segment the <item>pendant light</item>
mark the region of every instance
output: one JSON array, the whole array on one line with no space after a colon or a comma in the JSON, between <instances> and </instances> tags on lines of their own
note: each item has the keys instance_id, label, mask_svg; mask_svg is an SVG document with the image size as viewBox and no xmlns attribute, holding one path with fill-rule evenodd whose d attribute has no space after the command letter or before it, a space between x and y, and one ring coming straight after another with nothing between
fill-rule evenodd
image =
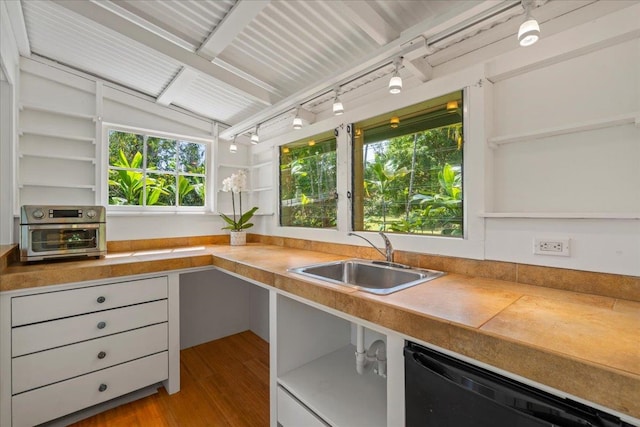
<instances>
[{"instance_id":1,"label":"pendant light","mask_svg":"<svg viewBox=\"0 0 640 427\"><path fill-rule=\"evenodd\" d=\"M236 135L234 135L233 140L229 147L230 154L231 153L236 153L237 151L236 139Z\"/></svg>"},{"instance_id":2,"label":"pendant light","mask_svg":"<svg viewBox=\"0 0 640 427\"><path fill-rule=\"evenodd\" d=\"M339 98L339 87L335 87L335 97L333 103L333 112L335 116L342 115L344 112L344 107L340 99Z\"/></svg>"},{"instance_id":3,"label":"pendant light","mask_svg":"<svg viewBox=\"0 0 640 427\"><path fill-rule=\"evenodd\" d=\"M398 57L393 62L395 69L394 73L389 82L389 92L392 94L399 94L402 89L402 80L399 74L399 68L402 62L402 58Z\"/></svg>"},{"instance_id":4,"label":"pendant light","mask_svg":"<svg viewBox=\"0 0 640 427\"><path fill-rule=\"evenodd\" d=\"M531 16L530 12L532 4L532 1L522 0L522 5L525 10L525 18L524 22L520 25L518 33L518 39L520 46L526 47L532 45L538 41L540 34L540 28L538 22L533 18Z\"/></svg>"},{"instance_id":5,"label":"pendant light","mask_svg":"<svg viewBox=\"0 0 640 427\"><path fill-rule=\"evenodd\" d=\"M259 143L259 139L258 130L260 126L260 124L257 124L255 130L255 131L252 135L250 140L251 142L251 144L255 145Z\"/></svg>"},{"instance_id":6,"label":"pendant light","mask_svg":"<svg viewBox=\"0 0 640 427\"><path fill-rule=\"evenodd\" d=\"M293 129L296 130L300 130L302 127L302 120L299 116L299 109L300 108L296 109L296 114L293 120Z\"/></svg>"}]
</instances>

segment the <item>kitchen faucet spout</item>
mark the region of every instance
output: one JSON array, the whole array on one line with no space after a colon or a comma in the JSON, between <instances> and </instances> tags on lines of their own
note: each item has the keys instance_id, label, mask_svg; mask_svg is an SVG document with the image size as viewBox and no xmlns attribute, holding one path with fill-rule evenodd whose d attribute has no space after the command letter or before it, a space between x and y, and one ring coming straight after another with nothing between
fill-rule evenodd
<instances>
[{"instance_id":1,"label":"kitchen faucet spout","mask_svg":"<svg viewBox=\"0 0 640 427\"><path fill-rule=\"evenodd\" d=\"M394 253L392 245L388 237L382 232L378 232L384 240L385 246L385 253L380 249L369 240L361 235L352 232L348 232L348 236L355 236L360 238L364 240L375 249L383 256L385 257L387 262L392 263L394 262Z\"/></svg>"}]
</instances>

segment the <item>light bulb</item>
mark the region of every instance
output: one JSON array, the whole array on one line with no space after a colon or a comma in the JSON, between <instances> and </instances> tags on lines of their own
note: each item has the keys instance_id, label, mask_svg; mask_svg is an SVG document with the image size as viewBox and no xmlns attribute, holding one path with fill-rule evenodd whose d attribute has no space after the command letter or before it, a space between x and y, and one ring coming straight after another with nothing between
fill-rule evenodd
<instances>
[{"instance_id":1,"label":"light bulb","mask_svg":"<svg viewBox=\"0 0 640 427\"><path fill-rule=\"evenodd\" d=\"M302 128L302 122L301 118L296 115L296 116L293 121L293 129L298 130Z\"/></svg>"},{"instance_id":2,"label":"light bulb","mask_svg":"<svg viewBox=\"0 0 640 427\"><path fill-rule=\"evenodd\" d=\"M518 33L518 38L520 45L524 47L529 46L533 44L538 41L540 34L540 30L538 22L534 19L528 16L526 21L521 24Z\"/></svg>"},{"instance_id":3,"label":"light bulb","mask_svg":"<svg viewBox=\"0 0 640 427\"><path fill-rule=\"evenodd\" d=\"M389 92L392 94L398 94L401 92L402 88L402 80L397 71L396 71L392 77L389 82Z\"/></svg>"},{"instance_id":4,"label":"light bulb","mask_svg":"<svg viewBox=\"0 0 640 427\"><path fill-rule=\"evenodd\" d=\"M340 115L344 113L344 108L342 103L337 95L336 96L333 103L333 112L335 116Z\"/></svg>"}]
</instances>

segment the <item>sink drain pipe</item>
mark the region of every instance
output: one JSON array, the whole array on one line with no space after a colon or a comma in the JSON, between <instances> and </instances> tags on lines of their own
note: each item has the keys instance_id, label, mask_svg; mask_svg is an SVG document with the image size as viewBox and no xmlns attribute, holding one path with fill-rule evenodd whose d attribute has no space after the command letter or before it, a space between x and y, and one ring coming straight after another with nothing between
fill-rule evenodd
<instances>
[{"instance_id":1,"label":"sink drain pipe","mask_svg":"<svg viewBox=\"0 0 640 427\"><path fill-rule=\"evenodd\" d=\"M369 348L365 350L364 327L360 325L356 325L357 329L356 355L356 369L358 374L362 375L373 366L375 361L375 365L374 372L381 376L386 378L386 347L384 341L380 340L377 340L372 343Z\"/></svg>"}]
</instances>

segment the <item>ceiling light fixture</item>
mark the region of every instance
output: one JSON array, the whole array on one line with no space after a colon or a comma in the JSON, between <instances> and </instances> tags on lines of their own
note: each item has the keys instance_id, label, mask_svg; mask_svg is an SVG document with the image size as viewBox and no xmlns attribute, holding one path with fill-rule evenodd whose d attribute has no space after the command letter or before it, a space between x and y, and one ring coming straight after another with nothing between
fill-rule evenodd
<instances>
[{"instance_id":1,"label":"ceiling light fixture","mask_svg":"<svg viewBox=\"0 0 640 427\"><path fill-rule=\"evenodd\" d=\"M229 147L229 149L230 153L236 153L237 151L236 138L235 134L232 142Z\"/></svg>"},{"instance_id":2,"label":"ceiling light fixture","mask_svg":"<svg viewBox=\"0 0 640 427\"><path fill-rule=\"evenodd\" d=\"M400 121L399 117L395 116L393 116L390 120L390 127L393 128L397 128L399 125Z\"/></svg>"},{"instance_id":3,"label":"ceiling light fixture","mask_svg":"<svg viewBox=\"0 0 640 427\"><path fill-rule=\"evenodd\" d=\"M335 97L333 103L333 112L335 116L340 115L344 113L344 107L340 99L339 98L339 87L335 87Z\"/></svg>"},{"instance_id":4,"label":"ceiling light fixture","mask_svg":"<svg viewBox=\"0 0 640 427\"><path fill-rule=\"evenodd\" d=\"M309 146L314 146L316 144L315 140L310 140L308 143Z\"/></svg>"},{"instance_id":5,"label":"ceiling light fixture","mask_svg":"<svg viewBox=\"0 0 640 427\"><path fill-rule=\"evenodd\" d=\"M449 101L446 105L446 109L448 112L453 113L457 111L458 107L458 101L456 100L452 100L454 101Z\"/></svg>"},{"instance_id":6,"label":"ceiling light fixture","mask_svg":"<svg viewBox=\"0 0 640 427\"><path fill-rule=\"evenodd\" d=\"M538 41L540 34L540 28L538 23L535 19L531 17L531 8L533 4L533 0L522 0L522 6L525 10L525 18L524 22L520 25L518 33L518 39L520 46L526 47L532 45Z\"/></svg>"},{"instance_id":7,"label":"ceiling light fixture","mask_svg":"<svg viewBox=\"0 0 640 427\"><path fill-rule=\"evenodd\" d=\"M259 143L259 139L258 130L260 126L260 124L257 124L255 130L256 131L252 134L250 142L254 145L255 145Z\"/></svg>"},{"instance_id":8,"label":"ceiling light fixture","mask_svg":"<svg viewBox=\"0 0 640 427\"><path fill-rule=\"evenodd\" d=\"M302 120L299 116L299 106L296 110L296 114L293 120L293 129L296 130L300 130L302 127Z\"/></svg>"},{"instance_id":9,"label":"ceiling light fixture","mask_svg":"<svg viewBox=\"0 0 640 427\"><path fill-rule=\"evenodd\" d=\"M399 94L402 89L402 79L399 74L399 68L402 63L402 57L397 57L393 62L395 69L394 73L389 82L389 86L388 86L390 94Z\"/></svg>"}]
</instances>

